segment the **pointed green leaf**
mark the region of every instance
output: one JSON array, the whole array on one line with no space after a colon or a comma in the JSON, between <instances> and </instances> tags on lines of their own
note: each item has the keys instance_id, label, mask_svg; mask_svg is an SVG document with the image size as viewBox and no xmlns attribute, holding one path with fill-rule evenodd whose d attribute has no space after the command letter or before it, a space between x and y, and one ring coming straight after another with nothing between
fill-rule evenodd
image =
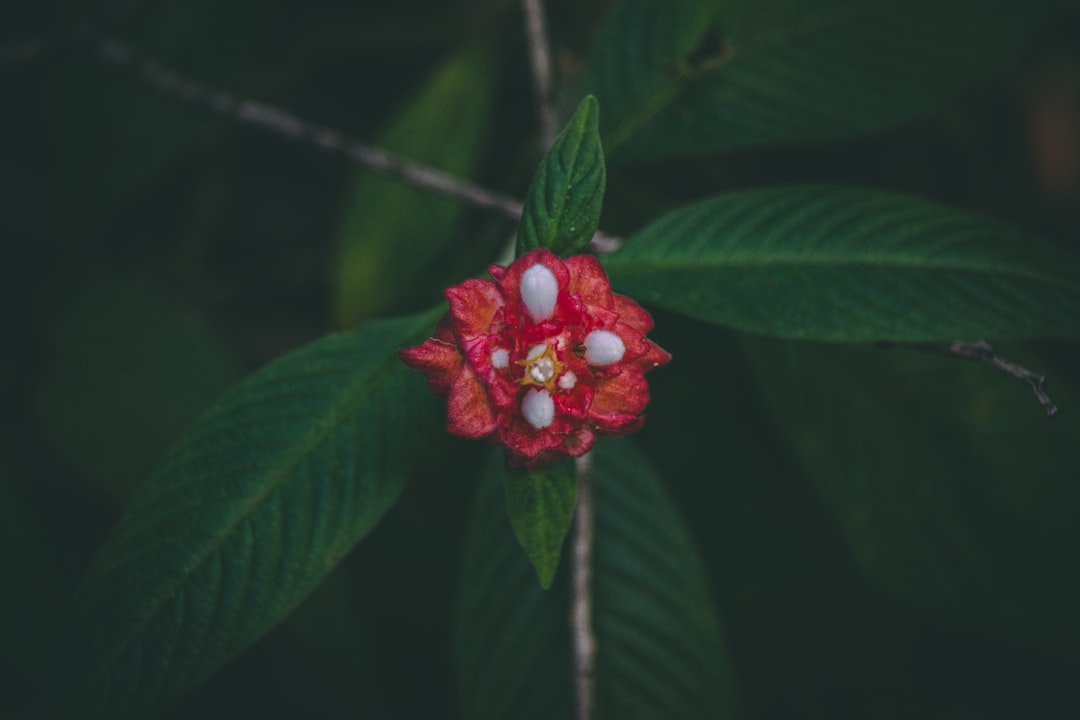
<instances>
[{"instance_id":1,"label":"pointed green leaf","mask_svg":"<svg viewBox=\"0 0 1080 720\"><path fill-rule=\"evenodd\" d=\"M1080 529L1075 518L1080 501L1080 463L1076 451L1080 444L1080 390L1074 370L1080 366L1080 346L1056 342L1037 357L1019 348L998 348L1007 358L1048 373L1053 397L1063 412L1048 420L1027 387L987 367L914 352L780 342L747 336L743 342L777 426L801 462L807 479L846 544L855 565L881 593L964 627L975 627L1026 642L1075 650L1080 639L1080 554Z\"/></svg>"},{"instance_id":2,"label":"pointed green leaf","mask_svg":"<svg viewBox=\"0 0 1080 720\"><path fill-rule=\"evenodd\" d=\"M650 463L627 440L598 441L594 454L595 541L593 580L594 628L596 639L596 720L633 717L666 718L732 718L732 686L723 636L699 558L679 513ZM573 665L568 628L569 589L563 573L549 592L540 591L513 540L513 531L500 509L499 465L493 462L481 486L467 538L457 617L457 651L462 713L467 720L526 720L573 716Z\"/></svg>"},{"instance_id":3,"label":"pointed green leaf","mask_svg":"<svg viewBox=\"0 0 1080 720\"><path fill-rule=\"evenodd\" d=\"M467 207L460 202L418 189L368 169L357 170L340 222L335 272L334 310L339 328L348 329L365 319L384 314L431 288L431 279L443 273L446 283L471 271L481 260L466 264L472 255L459 244L450 246ZM492 99L499 66L490 47L474 45L448 59L390 123L378 146L460 177L472 176L489 135Z\"/></svg>"},{"instance_id":4,"label":"pointed green leaf","mask_svg":"<svg viewBox=\"0 0 1080 720\"><path fill-rule=\"evenodd\" d=\"M464 720L538 720L573 717L571 651L568 626L568 572L560 574L549 591L539 586L535 569L522 551L506 512L504 453L492 451L470 518L463 563L459 578L455 628L455 647L461 709Z\"/></svg>"},{"instance_id":5,"label":"pointed green leaf","mask_svg":"<svg viewBox=\"0 0 1080 720\"><path fill-rule=\"evenodd\" d=\"M989 219L920 200L871 190L809 185L733 193L674 211L643 229L604 261L616 289L639 299L701 319L746 331L784 337L848 342L974 339L1064 338L1080 336L1080 259L1039 239Z\"/></svg>"},{"instance_id":6,"label":"pointed green leaf","mask_svg":"<svg viewBox=\"0 0 1080 720\"><path fill-rule=\"evenodd\" d=\"M535 568L541 585L545 589L550 587L559 562L562 545L573 518L576 496L576 470L572 458L563 458L535 471L505 470L505 487L507 511L516 536Z\"/></svg>"},{"instance_id":7,"label":"pointed green leaf","mask_svg":"<svg viewBox=\"0 0 1080 720\"><path fill-rule=\"evenodd\" d=\"M877 132L927 113L974 83L980 82L1017 55L1038 25L1061 3L1051 0L1021 3L980 0L870 2L866 0L620 0L600 33L586 68L584 90L595 93L605 108L603 137L610 154L621 160L648 160L675 154L770 143L813 142Z\"/></svg>"},{"instance_id":8,"label":"pointed green leaf","mask_svg":"<svg viewBox=\"0 0 1080 720\"><path fill-rule=\"evenodd\" d=\"M601 213L606 180L604 156L599 133L599 109L595 97L589 96L582 100L572 118L544 157L526 197L517 243L517 255L542 246L561 256L572 255L584 249L596 231Z\"/></svg>"},{"instance_id":9,"label":"pointed green leaf","mask_svg":"<svg viewBox=\"0 0 1080 720\"><path fill-rule=\"evenodd\" d=\"M62 716L113 719L149 716L172 701L280 622L378 521L399 495L403 482L435 416L435 405L421 378L400 363L395 350L428 334L436 316L428 315L373 323L354 333L329 336L276 361L236 387L194 423L135 501L87 574L72 617L59 636L49 675L54 690L47 700L64 704Z\"/></svg>"}]
</instances>

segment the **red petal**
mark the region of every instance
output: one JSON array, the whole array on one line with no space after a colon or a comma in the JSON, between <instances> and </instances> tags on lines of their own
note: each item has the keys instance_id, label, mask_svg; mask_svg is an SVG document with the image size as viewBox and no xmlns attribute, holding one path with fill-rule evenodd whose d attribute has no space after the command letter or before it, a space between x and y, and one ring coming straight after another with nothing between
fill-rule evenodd
<instances>
[{"instance_id":1,"label":"red petal","mask_svg":"<svg viewBox=\"0 0 1080 720\"><path fill-rule=\"evenodd\" d=\"M452 383L448 399L447 418L447 430L454 434L471 438L479 438L492 433L496 429L495 416L483 384L467 365Z\"/></svg>"},{"instance_id":2,"label":"red petal","mask_svg":"<svg viewBox=\"0 0 1080 720\"><path fill-rule=\"evenodd\" d=\"M408 366L421 372L426 376L429 388L438 395L444 395L448 392L453 381L464 366L463 358L456 345L434 338L430 338L418 346L399 350L399 356Z\"/></svg>"},{"instance_id":3,"label":"red petal","mask_svg":"<svg viewBox=\"0 0 1080 720\"><path fill-rule=\"evenodd\" d=\"M623 434L639 427L644 420L640 416L650 399L648 387L642 370L634 364L623 366L621 373L599 382L589 412L589 416L595 427L603 434Z\"/></svg>"},{"instance_id":4,"label":"red petal","mask_svg":"<svg viewBox=\"0 0 1080 720\"><path fill-rule=\"evenodd\" d=\"M572 457L579 457L592 448L595 438L595 433L589 428L583 425L574 435L567 437L564 447L566 454Z\"/></svg>"},{"instance_id":5,"label":"red petal","mask_svg":"<svg viewBox=\"0 0 1080 720\"><path fill-rule=\"evenodd\" d=\"M635 365L640 368L643 372L647 372L668 363L673 358L670 354L651 341L647 341L651 347L648 352L634 361Z\"/></svg>"},{"instance_id":6,"label":"red petal","mask_svg":"<svg viewBox=\"0 0 1080 720\"><path fill-rule=\"evenodd\" d=\"M635 301L625 296L614 294L614 306L620 321L632 327L643 335L653 328L653 320L650 314Z\"/></svg>"},{"instance_id":7,"label":"red petal","mask_svg":"<svg viewBox=\"0 0 1080 720\"><path fill-rule=\"evenodd\" d=\"M635 361L647 354L654 346L644 335L632 327L620 321L612 329L623 341L625 348L625 352L621 362L628 363Z\"/></svg>"},{"instance_id":8,"label":"red petal","mask_svg":"<svg viewBox=\"0 0 1080 720\"><path fill-rule=\"evenodd\" d=\"M552 395L557 411L557 417L565 416L580 422L586 418L594 396L594 390L591 371L585 363L571 357L568 369L572 371L577 379L576 385L569 391L559 390Z\"/></svg>"},{"instance_id":9,"label":"red petal","mask_svg":"<svg viewBox=\"0 0 1080 720\"><path fill-rule=\"evenodd\" d=\"M564 444L553 449L545 450L530 458L510 451L507 456L507 465L512 468L524 468L528 470L535 470L543 467L563 456L578 457L584 454L593 447L595 436L594 432L586 427L582 427L575 435L567 438Z\"/></svg>"},{"instance_id":10,"label":"red petal","mask_svg":"<svg viewBox=\"0 0 1080 720\"><path fill-rule=\"evenodd\" d=\"M453 325L453 319L449 312L443 315L437 324L433 338L452 344L457 344L457 338L454 332Z\"/></svg>"},{"instance_id":11,"label":"red petal","mask_svg":"<svg viewBox=\"0 0 1080 720\"><path fill-rule=\"evenodd\" d=\"M567 291L571 294L579 294L583 302L592 310L592 305L610 309L614 307L613 294L611 290L610 282L596 257L585 255L578 255L567 258L563 261L569 271L570 279Z\"/></svg>"},{"instance_id":12,"label":"red petal","mask_svg":"<svg viewBox=\"0 0 1080 720\"><path fill-rule=\"evenodd\" d=\"M463 341L467 341L479 335L489 333L496 315L503 304L503 299L497 286L489 281L478 279L470 279L458 285L447 289L445 294L449 302L455 329Z\"/></svg>"},{"instance_id":13,"label":"red petal","mask_svg":"<svg viewBox=\"0 0 1080 720\"><path fill-rule=\"evenodd\" d=\"M563 437L546 429L539 430L528 424L521 415L519 407L515 406L499 416L499 440L513 452L530 459L535 458L539 453L556 448L563 443Z\"/></svg>"}]
</instances>

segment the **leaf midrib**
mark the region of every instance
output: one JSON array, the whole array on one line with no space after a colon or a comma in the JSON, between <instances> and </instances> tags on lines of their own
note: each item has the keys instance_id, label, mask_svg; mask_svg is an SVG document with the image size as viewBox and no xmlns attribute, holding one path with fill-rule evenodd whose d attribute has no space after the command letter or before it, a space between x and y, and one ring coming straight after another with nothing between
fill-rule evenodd
<instances>
[{"instance_id":1,"label":"leaf midrib","mask_svg":"<svg viewBox=\"0 0 1080 720\"><path fill-rule=\"evenodd\" d=\"M366 390L360 391L348 402L340 404L340 411L332 413L332 421L327 423L312 438L310 442L303 444L282 462L280 470L270 476L265 488L251 501L206 549L189 571L180 576L152 607L144 619L140 620L129 634L89 676L82 686L84 688L111 669L128 646L137 640L143 629L153 624L161 612L202 568L209 559L215 556L242 523L259 509L268 498L279 490L286 483L293 470L343 424L344 420L375 392L380 384L376 382L394 371L398 361L391 352L385 362L372 366Z\"/></svg>"},{"instance_id":2,"label":"leaf midrib","mask_svg":"<svg viewBox=\"0 0 1080 720\"><path fill-rule=\"evenodd\" d=\"M658 270L676 272L711 270L766 269L801 269L809 267L819 268L923 270L936 273L958 272L981 275L995 275L1025 279L1080 292L1080 284L1063 277L1043 274L1011 265L960 264L953 262L928 262L917 257L907 257L876 262L863 258L838 258L833 256L809 258L785 255L759 259L739 255L730 262L708 262L708 258L686 258L675 262L637 261L625 262L613 258L606 266L614 281L620 276L647 274L656 274Z\"/></svg>"},{"instance_id":3,"label":"leaf midrib","mask_svg":"<svg viewBox=\"0 0 1080 720\"><path fill-rule=\"evenodd\" d=\"M607 148L610 153L633 138L641 128L675 102L689 87L705 78L715 75L734 62L780 46L815 32L825 31L861 15L867 15L888 7L901 7L924 2L928 0L897 0L893 2L883 0L874 4L857 6L855 2L844 8L787 29L766 33L727 54L717 62L695 73L680 73L650 96L643 99L623 121L608 133Z\"/></svg>"}]
</instances>

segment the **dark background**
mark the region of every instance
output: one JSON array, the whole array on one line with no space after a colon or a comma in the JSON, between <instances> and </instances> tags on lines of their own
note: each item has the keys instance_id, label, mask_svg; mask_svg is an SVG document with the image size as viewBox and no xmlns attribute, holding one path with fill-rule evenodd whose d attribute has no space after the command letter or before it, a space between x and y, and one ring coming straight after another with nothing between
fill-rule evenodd
<instances>
[{"instance_id":1,"label":"dark background","mask_svg":"<svg viewBox=\"0 0 1080 720\"><path fill-rule=\"evenodd\" d=\"M521 198L537 162L537 133L520 12L512 0L410 0L382 3L147 1L116 15L100 2L46 2L0 12L0 44L11 49L38 37L46 51L0 61L0 328L1 500L6 572L0 616L0 715L20 716L42 641L129 496L187 424L231 383L273 358L335 329L333 278L343 222L358 169L343 157L235 123L168 96L128 71L99 62L83 40L60 32L86 21L200 82L275 104L375 144L434 69L470 42L491 47L493 108L471 179ZM704 557L729 639L744 718L1063 717L1079 711L1076 642L1040 643L980 622L965 622L884 591L858 571L853 550L810 483L775 414L777 390L762 374L779 347L657 311L655 339L675 355L677 365L655 373L650 421L638 439L664 473ZM436 440L396 508L294 616L185 699L168 717L453 717L456 706L450 621L464 528L484 447L447 437ZM795 180L840 181L901 191L991 214L1076 249L1080 208L1080 17L1064 13L987 86L972 89L934 116L879 137L821 147L739 152L610 170L603 229L628 234L668 208L722 191ZM448 251L425 267L388 266L384 278L425 287L385 309L391 315L432 305L446 285L474 273L499 253L515 228L507 220L470 208L456 224ZM559 71L574 75L609 2L550 1L549 18ZM1073 345L1044 343L1016 350L1044 361L1066 416L1065 398L1080 397ZM1033 425L1044 418L1024 388L980 368L949 365L949 377L975 372L979 382L1003 386ZM909 360L871 349L864 353L905 378L943 360ZM926 369L927 408L950 406L946 380ZM1056 442L1080 446L1080 436L1067 425ZM1049 473L1077 480L1076 461ZM881 395L895 399L902 391L885 383Z\"/></svg>"}]
</instances>

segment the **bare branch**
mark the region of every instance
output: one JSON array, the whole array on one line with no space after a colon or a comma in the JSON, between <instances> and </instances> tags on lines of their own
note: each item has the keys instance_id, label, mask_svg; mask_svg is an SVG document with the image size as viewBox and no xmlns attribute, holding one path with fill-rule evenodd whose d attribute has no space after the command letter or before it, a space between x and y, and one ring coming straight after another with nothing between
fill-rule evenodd
<instances>
[{"instance_id":1,"label":"bare branch","mask_svg":"<svg viewBox=\"0 0 1080 720\"><path fill-rule=\"evenodd\" d=\"M530 64L532 72L535 99L539 117L542 151L546 151L553 143L558 133L557 119L553 99L553 78L551 52L547 34L543 3L542 0L521 0L526 23L526 32L530 53Z\"/></svg>"},{"instance_id":2,"label":"bare branch","mask_svg":"<svg viewBox=\"0 0 1080 720\"><path fill-rule=\"evenodd\" d=\"M578 720L591 720L592 713L596 644L592 624L592 556L595 513L593 501L591 453L587 453L576 461L578 484L575 533L573 551L573 598L571 616L575 669L575 682Z\"/></svg>"},{"instance_id":3,"label":"bare branch","mask_svg":"<svg viewBox=\"0 0 1080 720\"><path fill-rule=\"evenodd\" d=\"M588 249L595 254L600 255L611 253L619 249L623 244L624 240L619 237L606 234L598 230L588 244Z\"/></svg>"},{"instance_id":4,"label":"bare branch","mask_svg":"<svg viewBox=\"0 0 1080 720\"><path fill-rule=\"evenodd\" d=\"M1059 410L1045 391L1046 379L1045 375L1034 372L998 356L991 345L985 341L966 342L961 340L947 343L912 343L899 345L926 352L945 354L964 359L977 361L990 366L1012 377L1025 382L1030 386L1038 400L1049 416L1054 416ZM892 343L885 343L884 346L889 347Z\"/></svg>"},{"instance_id":5,"label":"bare branch","mask_svg":"<svg viewBox=\"0 0 1080 720\"><path fill-rule=\"evenodd\" d=\"M343 154L356 163L396 178L412 186L429 190L500 214L515 221L520 219L524 204L515 198L363 143L342 132L306 121L281 108L235 95L200 83L170 69L155 59L111 38L94 36L93 23L86 22L48 38L0 48L0 60L32 59L57 48L72 39L87 43L98 58L110 65L131 71L159 90L180 100L197 105L241 123L262 128L283 137L306 143L330 152ZM621 246L621 239L597 231L588 248L597 255L611 252ZM140 0L115 5L107 17L116 17L138 6Z\"/></svg>"},{"instance_id":6,"label":"bare branch","mask_svg":"<svg viewBox=\"0 0 1080 720\"><path fill-rule=\"evenodd\" d=\"M1059 410L1045 391L1046 376L1032 371L1002 358L997 355L990 344L984 341L970 342L955 341L948 345L948 352L958 357L980 361L1028 384L1049 416L1054 416Z\"/></svg>"},{"instance_id":7,"label":"bare branch","mask_svg":"<svg viewBox=\"0 0 1080 720\"><path fill-rule=\"evenodd\" d=\"M476 206L496 211L511 219L519 220L523 204L518 200L440 171L394 155L378 148L366 145L339 131L305 121L287 111L271 105L238 97L191 80L168 68L157 61L111 39L101 37L95 44L98 56L107 63L132 70L161 91L242 123L263 128L284 137L308 143L327 151L344 154L357 163L395 177L413 186L427 189L465 201Z\"/></svg>"}]
</instances>

